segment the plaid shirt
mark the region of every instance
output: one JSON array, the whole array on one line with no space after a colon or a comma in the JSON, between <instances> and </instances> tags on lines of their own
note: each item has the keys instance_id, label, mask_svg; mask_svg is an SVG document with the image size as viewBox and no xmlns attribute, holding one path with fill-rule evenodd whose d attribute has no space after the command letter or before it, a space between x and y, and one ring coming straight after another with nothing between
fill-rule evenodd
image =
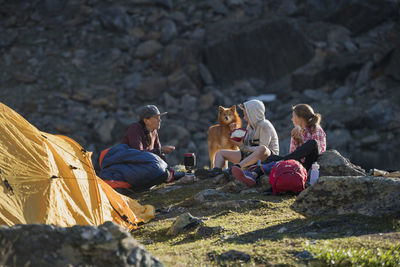
<instances>
[{"instance_id":1,"label":"plaid shirt","mask_svg":"<svg viewBox=\"0 0 400 267\"><path fill-rule=\"evenodd\" d=\"M326 151L326 135L322 128L318 125L315 127L315 131L311 131L311 129L307 127L305 127L302 131L302 138L304 143L308 141L313 139L317 141L318 145L319 153L320 154ZM291 138L290 145L290 149L289 153L291 153L299 147L301 145L296 144L293 138Z\"/></svg>"}]
</instances>

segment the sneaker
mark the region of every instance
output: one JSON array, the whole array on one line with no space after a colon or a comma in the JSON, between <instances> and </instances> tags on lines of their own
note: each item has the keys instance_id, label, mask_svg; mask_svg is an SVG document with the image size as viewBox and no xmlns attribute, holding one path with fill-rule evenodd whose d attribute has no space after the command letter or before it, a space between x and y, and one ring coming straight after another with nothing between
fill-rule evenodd
<instances>
[{"instance_id":1,"label":"sneaker","mask_svg":"<svg viewBox=\"0 0 400 267\"><path fill-rule=\"evenodd\" d=\"M216 167L212 169L196 169L194 173L195 176L200 179L204 179L217 176L217 175L222 174L224 173L221 168L218 168Z\"/></svg>"},{"instance_id":2,"label":"sneaker","mask_svg":"<svg viewBox=\"0 0 400 267\"><path fill-rule=\"evenodd\" d=\"M260 167L264 174L269 175L272 169L272 168L277 162L274 161L266 164L261 164Z\"/></svg>"},{"instance_id":3,"label":"sneaker","mask_svg":"<svg viewBox=\"0 0 400 267\"><path fill-rule=\"evenodd\" d=\"M167 168L167 178L166 182L169 183L171 183L177 180L178 180L186 175L186 173L185 172L177 171L171 168Z\"/></svg>"},{"instance_id":4,"label":"sneaker","mask_svg":"<svg viewBox=\"0 0 400 267\"><path fill-rule=\"evenodd\" d=\"M174 180L174 172L176 172L172 169L166 169L167 175L167 177L166 182L168 183L172 183Z\"/></svg>"},{"instance_id":5,"label":"sneaker","mask_svg":"<svg viewBox=\"0 0 400 267\"><path fill-rule=\"evenodd\" d=\"M253 165L247 168L247 170L251 172L253 172L257 171L260 167L259 165Z\"/></svg>"},{"instance_id":6,"label":"sneaker","mask_svg":"<svg viewBox=\"0 0 400 267\"><path fill-rule=\"evenodd\" d=\"M246 184L247 186L252 187L256 185L256 180L254 176L250 171L244 170L237 166L233 166L232 169L232 175L238 180Z\"/></svg>"}]
</instances>

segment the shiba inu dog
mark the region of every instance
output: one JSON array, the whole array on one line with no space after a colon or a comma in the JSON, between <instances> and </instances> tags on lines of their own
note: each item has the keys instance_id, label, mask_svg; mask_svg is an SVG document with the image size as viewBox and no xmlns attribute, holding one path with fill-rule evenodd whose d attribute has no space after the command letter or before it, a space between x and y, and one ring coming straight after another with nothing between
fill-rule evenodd
<instances>
[{"instance_id":1,"label":"shiba inu dog","mask_svg":"<svg viewBox=\"0 0 400 267\"><path fill-rule=\"evenodd\" d=\"M237 146L230 142L230 134L233 129L241 127L241 120L237 111L235 105L231 106L233 107L227 108L219 106L219 110L218 117L219 124L213 125L209 127L208 132L208 139L207 137L208 144L209 156L211 164L211 168L214 168L214 160L216 152L221 149L228 149L237 150L238 148Z\"/></svg>"}]
</instances>

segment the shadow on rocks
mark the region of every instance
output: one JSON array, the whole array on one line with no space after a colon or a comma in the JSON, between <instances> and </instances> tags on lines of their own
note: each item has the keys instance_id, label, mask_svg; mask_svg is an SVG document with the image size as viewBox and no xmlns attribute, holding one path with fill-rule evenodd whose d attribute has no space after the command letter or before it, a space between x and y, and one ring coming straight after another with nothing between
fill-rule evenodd
<instances>
[{"instance_id":1,"label":"shadow on rocks","mask_svg":"<svg viewBox=\"0 0 400 267\"><path fill-rule=\"evenodd\" d=\"M304 219L299 219L246 233L230 239L227 242L242 244L247 243L252 243L256 240L279 240L285 238L295 238L302 237L322 240L336 238L354 236L362 236L360 235L388 232L394 227L394 222L393 217L371 217L359 215L344 215L342 216L330 216L316 217Z\"/></svg>"}]
</instances>

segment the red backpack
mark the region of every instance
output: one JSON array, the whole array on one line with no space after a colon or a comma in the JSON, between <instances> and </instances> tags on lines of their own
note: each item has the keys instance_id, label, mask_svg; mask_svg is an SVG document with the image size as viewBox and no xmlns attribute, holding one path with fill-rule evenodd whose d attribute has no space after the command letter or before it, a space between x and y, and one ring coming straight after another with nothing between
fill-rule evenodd
<instances>
[{"instance_id":1,"label":"red backpack","mask_svg":"<svg viewBox=\"0 0 400 267\"><path fill-rule=\"evenodd\" d=\"M297 193L302 192L305 188L305 182L307 178L307 171L300 162L292 159L291 160L281 161L274 165L271 171L270 176L269 182L272 187L274 195L285 192L289 191Z\"/></svg>"}]
</instances>

